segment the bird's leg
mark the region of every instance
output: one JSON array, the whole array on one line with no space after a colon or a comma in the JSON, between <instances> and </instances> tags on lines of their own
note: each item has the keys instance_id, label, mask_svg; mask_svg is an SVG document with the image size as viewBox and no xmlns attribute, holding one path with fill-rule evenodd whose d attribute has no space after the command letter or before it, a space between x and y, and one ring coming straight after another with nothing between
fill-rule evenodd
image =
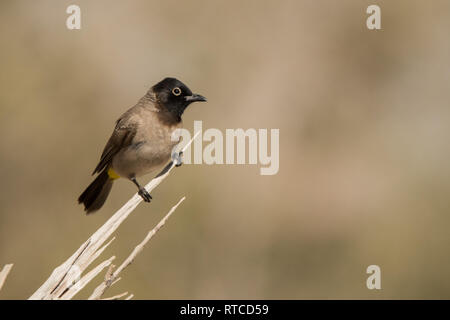
<instances>
[{"instance_id":1,"label":"bird's leg","mask_svg":"<svg viewBox=\"0 0 450 320\"><path fill-rule=\"evenodd\" d=\"M181 166L183 162L182 159L183 152L181 151L179 152L173 152L171 157L173 162L175 165L177 167Z\"/></svg>"},{"instance_id":2,"label":"bird's leg","mask_svg":"<svg viewBox=\"0 0 450 320\"><path fill-rule=\"evenodd\" d=\"M137 181L135 177L132 177L131 180L138 188L138 193L142 198L145 202L150 202L152 198L151 196L145 188L140 185Z\"/></svg>"}]
</instances>

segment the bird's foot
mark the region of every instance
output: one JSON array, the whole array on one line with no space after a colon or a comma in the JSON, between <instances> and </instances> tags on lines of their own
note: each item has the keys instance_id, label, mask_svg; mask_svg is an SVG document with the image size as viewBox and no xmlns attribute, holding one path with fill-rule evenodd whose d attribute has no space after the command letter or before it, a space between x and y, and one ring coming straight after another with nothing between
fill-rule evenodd
<instances>
[{"instance_id":1,"label":"bird's foot","mask_svg":"<svg viewBox=\"0 0 450 320\"><path fill-rule=\"evenodd\" d=\"M183 152L181 151L179 152L173 152L172 155L172 160L176 167L177 167L181 166L183 162L182 160Z\"/></svg>"},{"instance_id":2,"label":"bird's foot","mask_svg":"<svg viewBox=\"0 0 450 320\"><path fill-rule=\"evenodd\" d=\"M152 198L152 197L145 188L140 188L142 189L139 189L138 193L142 198L145 202L150 202Z\"/></svg>"}]
</instances>

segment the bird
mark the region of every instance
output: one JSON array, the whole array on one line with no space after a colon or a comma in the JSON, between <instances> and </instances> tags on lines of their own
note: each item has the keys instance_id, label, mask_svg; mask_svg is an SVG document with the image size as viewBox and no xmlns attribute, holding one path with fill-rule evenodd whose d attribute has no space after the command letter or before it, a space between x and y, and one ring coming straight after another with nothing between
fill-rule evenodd
<instances>
[{"instance_id":1,"label":"bird","mask_svg":"<svg viewBox=\"0 0 450 320\"><path fill-rule=\"evenodd\" d=\"M186 108L193 102L204 102L208 100L200 94L195 94L183 83L175 78L168 77L152 86L136 104L119 117L112 134L105 146L99 161L92 174L98 174L93 181L78 198L78 203L83 204L86 214L90 214L100 209L105 202L111 190L114 181L120 178L128 179L137 186L139 194L145 202L150 202L152 197L145 188L138 183L137 178L149 173L172 158L177 165L181 165L181 154L172 152L173 148L178 144L180 139L173 141L172 134L177 129L182 127L182 116Z\"/></svg>"}]
</instances>

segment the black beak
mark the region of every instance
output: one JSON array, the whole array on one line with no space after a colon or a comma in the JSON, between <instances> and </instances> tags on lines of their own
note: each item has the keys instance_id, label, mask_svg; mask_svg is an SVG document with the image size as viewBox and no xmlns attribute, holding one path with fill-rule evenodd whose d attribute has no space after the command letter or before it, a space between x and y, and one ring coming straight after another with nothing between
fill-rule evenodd
<instances>
[{"instance_id":1,"label":"black beak","mask_svg":"<svg viewBox=\"0 0 450 320\"><path fill-rule=\"evenodd\" d=\"M187 102L191 102L189 103L194 102L201 101L206 102L207 100L204 96L197 94L193 94L190 96L185 96L185 101Z\"/></svg>"}]
</instances>

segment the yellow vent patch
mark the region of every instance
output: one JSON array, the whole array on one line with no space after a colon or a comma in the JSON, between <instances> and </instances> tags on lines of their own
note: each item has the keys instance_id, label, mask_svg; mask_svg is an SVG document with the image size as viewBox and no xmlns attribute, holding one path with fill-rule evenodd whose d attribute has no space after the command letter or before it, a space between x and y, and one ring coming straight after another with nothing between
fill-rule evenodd
<instances>
[{"instance_id":1,"label":"yellow vent patch","mask_svg":"<svg viewBox=\"0 0 450 320\"><path fill-rule=\"evenodd\" d=\"M121 177L111 168L109 168L107 173L108 173L109 178L113 180L118 179Z\"/></svg>"}]
</instances>

